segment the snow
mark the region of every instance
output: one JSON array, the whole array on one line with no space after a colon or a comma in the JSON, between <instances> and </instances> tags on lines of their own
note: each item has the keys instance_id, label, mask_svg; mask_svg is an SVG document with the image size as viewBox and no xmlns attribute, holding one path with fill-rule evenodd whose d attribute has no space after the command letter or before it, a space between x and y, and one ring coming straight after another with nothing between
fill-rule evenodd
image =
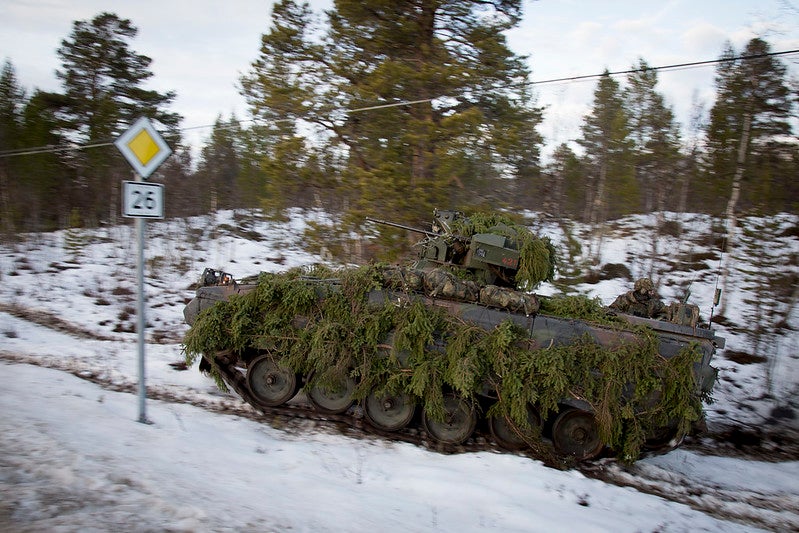
<instances>
[{"instance_id":1,"label":"snow","mask_svg":"<svg viewBox=\"0 0 799 533\"><path fill-rule=\"evenodd\" d=\"M148 417L153 424L138 423L135 395L108 391L64 372L23 364L1 364L5 384L1 397L0 444L4 458L0 488L8 525L40 530L127 527L135 530L206 531L343 531L657 531L751 531L749 526L719 520L683 505L588 478L574 471L561 472L524 457L489 453L442 455L413 446L313 432L289 434L268 425L237 417L217 414L190 405L148 401ZM799 464L771 465L774 476L760 488L765 496L789 491L799 472ZM719 466L685 451L675 456L675 466L691 461L690 476L703 476ZM741 478L733 475L729 486L736 489ZM762 477L763 464L753 467ZM714 483L726 483L721 475Z\"/></svg>"},{"instance_id":2,"label":"snow","mask_svg":"<svg viewBox=\"0 0 799 533\"><path fill-rule=\"evenodd\" d=\"M129 225L82 232L79 247L66 246L66 232L31 235L17 243L0 245L0 411L0 531L434 531L742 531L799 529L799 461L765 462L680 449L624 467L608 459L596 466L619 484L592 479L577 471L558 471L524 456L487 452L444 455L405 443L349 436L314 423L290 428L242 415L252 412L235 395L222 393L195 368L180 372L170 364L181 361L182 307L194 294L189 288L206 265L242 276L322 261L298 246L309 213L293 212L288 223L268 223L227 211L215 216L148 224L147 259L147 415L150 425L138 422L135 314L134 235ZM719 356L717 364L727 373L708 416L761 420L771 403L752 401L751 411L741 409L741 387L750 387L748 398L756 399L764 389L762 365L738 365ZM631 217L619 223L619 234L606 235L602 263L631 263L636 277L651 269L642 251L648 246L646 217ZM788 355L778 361L780 391L796 389L796 336L777 339ZM615 293L629 288L616 279L577 287L609 303ZM677 297L690 273L676 272L665 278L660 291L666 299ZM692 288L697 302L708 302L714 288L698 278ZM748 315L742 298L726 314L731 322L740 323ZM695 215L689 228L700 234L711 221ZM731 343L745 343L743 334L721 330ZM246 239L235 233L250 229L262 235L260 240ZM562 236L557 227L546 227L557 243ZM796 239L786 243L788 253L796 253ZM323 214L311 213L317 221L326 222ZM781 222L785 226L796 223L795 217ZM65 321L58 330L54 317Z\"/></svg>"}]
</instances>

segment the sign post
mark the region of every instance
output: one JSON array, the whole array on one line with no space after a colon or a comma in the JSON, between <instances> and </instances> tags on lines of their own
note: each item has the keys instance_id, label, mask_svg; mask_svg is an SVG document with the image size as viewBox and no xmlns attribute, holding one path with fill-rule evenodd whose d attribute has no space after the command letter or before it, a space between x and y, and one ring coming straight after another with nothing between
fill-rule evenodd
<instances>
[{"instance_id":1,"label":"sign post","mask_svg":"<svg viewBox=\"0 0 799 533\"><path fill-rule=\"evenodd\" d=\"M172 152L169 147L147 118L142 117L117 139L114 143L136 172L140 179L136 181L123 181L122 217L136 218L136 228L138 248L137 259L137 281L138 287L137 308L138 361L139 384L138 388L139 406L139 423L149 423L146 416L145 347L145 324L144 249L146 218L160 219L164 217L163 185L144 182L155 171Z\"/></svg>"}]
</instances>

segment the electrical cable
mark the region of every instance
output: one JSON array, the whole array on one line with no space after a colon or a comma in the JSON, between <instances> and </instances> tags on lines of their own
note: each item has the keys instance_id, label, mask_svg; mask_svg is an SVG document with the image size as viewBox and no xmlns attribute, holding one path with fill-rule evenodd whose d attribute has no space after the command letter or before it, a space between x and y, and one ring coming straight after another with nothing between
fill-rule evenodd
<instances>
[{"instance_id":1,"label":"electrical cable","mask_svg":"<svg viewBox=\"0 0 799 533\"><path fill-rule=\"evenodd\" d=\"M738 56L722 58L711 60L688 62L659 66L633 69L595 74L556 78L512 84L508 88L551 84L580 82L600 78L606 75L612 76L654 71L666 71L705 67L711 65L737 61L745 61L786 55L799 54L798 49L745 56ZM56 147L49 145L38 147L0 151L0 158L19 156L82 150L113 145L113 140L91 144ZM343 111L348 114L431 102L445 95L432 98L379 104L346 110ZM177 130L181 132L215 127L215 125L202 125L183 128ZM235 120L238 124L257 121L255 119Z\"/></svg>"},{"instance_id":2,"label":"electrical cable","mask_svg":"<svg viewBox=\"0 0 799 533\"><path fill-rule=\"evenodd\" d=\"M710 60L680 63L655 67L649 67L610 72L599 74L586 75L558 78L528 82L524 85L539 85L553 83L580 81L598 78L607 75L611 76L653 71L664 71L684 69L696 67L702 67L710 65L736 61L745 61L769 57L794 54L799 53L799 49L775 52L745 56L739 56Z\"/></svg>"}]
</instances>

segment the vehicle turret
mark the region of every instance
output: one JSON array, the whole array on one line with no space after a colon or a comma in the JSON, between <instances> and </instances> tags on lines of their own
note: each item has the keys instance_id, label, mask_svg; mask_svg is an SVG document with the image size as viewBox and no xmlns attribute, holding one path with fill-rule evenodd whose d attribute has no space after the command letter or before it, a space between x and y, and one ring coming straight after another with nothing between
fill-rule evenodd
<instances>
[{"instance_id":1,"label":"vehicle turret","mask_svg":"<svg viewBox=\"0 0 799 533\"><path fill-rule=\"evenodd\" d=\"M477 282L512 288L537 284L550 278L554 272L554 249L548 239L538 239L526 227L515 224L506 217L497 215L476 219L465 216L462 212L449 210L435 210L433 215L432 230L428 231L378 219L366 218L371 222L403 229L424 235L423 239L416 245L421 252L414 268L425 271L443 266L469 271ZM535 279L517 279L521 265L522 246L538 242L540 246L527 250L538 255L529 259L545 263L544 267L546 272Z\"/></svg>"}]
</instances>

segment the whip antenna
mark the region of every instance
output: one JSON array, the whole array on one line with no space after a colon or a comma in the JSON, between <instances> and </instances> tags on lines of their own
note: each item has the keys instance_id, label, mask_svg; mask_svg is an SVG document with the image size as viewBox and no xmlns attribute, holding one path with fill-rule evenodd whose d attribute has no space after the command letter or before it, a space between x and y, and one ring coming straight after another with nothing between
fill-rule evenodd
<instances>
[{"instance_id":1,"label":"whip antenna","mask_svg":"<svg viewBox=\"0 0 799 533\"><path fill-rule=\"evenodd\" d=\"M721 289L718 287L719 283L720 274L722 266L724 250L726 247L726 242L727 238L726 233L723 238L722 245L720 251L719 263L718 265L714 290L713 304L712 304L709 323L709 327L712 326L712 321L715 309L718 305L720 301L721 297Z\"/></svg>"}]
</instances>

